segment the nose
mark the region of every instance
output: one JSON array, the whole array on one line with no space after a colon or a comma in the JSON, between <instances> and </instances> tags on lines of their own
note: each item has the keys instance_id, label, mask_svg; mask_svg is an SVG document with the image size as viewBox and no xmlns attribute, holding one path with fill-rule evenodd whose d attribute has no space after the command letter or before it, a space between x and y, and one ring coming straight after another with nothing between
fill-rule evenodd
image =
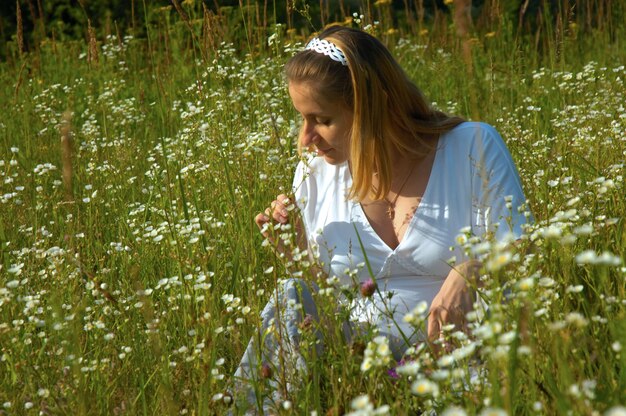
<instances>
[{"instance_id":1,"label":"nose","mask_svg":"<svg viewBox=\"0 0 626 416\"><path fill-rule=\"evenodd\" d=\"M303 147L309 147L319 141L318 135L313 127L312 123L305 122L304 120L300 135L301 143Z\"/></svg>"}]
</instances>

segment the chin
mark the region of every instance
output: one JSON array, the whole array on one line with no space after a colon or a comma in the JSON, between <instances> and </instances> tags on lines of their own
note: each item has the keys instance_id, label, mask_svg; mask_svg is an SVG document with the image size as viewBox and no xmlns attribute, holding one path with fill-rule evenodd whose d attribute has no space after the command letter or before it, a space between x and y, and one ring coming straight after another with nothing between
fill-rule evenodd
<instances>
[{"instance_id":1,"label":"chin","mask_svg":"<svg viewBox=\"0 0 626 416\"><path fill-rule=\"evenodd\" d=\"M339 165L347 161L347 158L343 158L339 159L338 158L330 157L327 155L323 155L325 156L320 156L324 158L325 162L331 165Z\"/></svg>"}]
</instances>

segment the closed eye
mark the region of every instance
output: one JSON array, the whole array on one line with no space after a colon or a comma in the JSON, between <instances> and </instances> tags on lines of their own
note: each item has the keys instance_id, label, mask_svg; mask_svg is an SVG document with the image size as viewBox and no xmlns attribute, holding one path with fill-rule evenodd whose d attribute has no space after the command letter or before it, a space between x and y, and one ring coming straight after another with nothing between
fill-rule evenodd
<instances>
[{"instance_id":1,"label":"closed eye","mask_svg":"<svg viewBox=\"0 0 626 416\"><path fill-rule=\"evenodd\" d=\"M329 118L324 118L316 117L315 121L317 122L315 123L321 124L326 126L330 125L331 121Z\"/></svg>"}]
</instances>

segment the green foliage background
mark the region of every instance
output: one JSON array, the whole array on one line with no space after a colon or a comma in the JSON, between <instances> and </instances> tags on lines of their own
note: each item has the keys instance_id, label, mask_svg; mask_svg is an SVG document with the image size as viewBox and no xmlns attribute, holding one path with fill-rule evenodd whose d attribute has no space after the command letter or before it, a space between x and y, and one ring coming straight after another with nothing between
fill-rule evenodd
<instances>
[{"instance_id":1,"label":"green foliage background","mask_svg":"<svg viewBox=\"0 0 626 416\"><path fill-rule=\"evenodd\" d=\"M259 321L259 313L286 272L281 261L265 246L252 220L278 193L289 189L296 156L297 117L286 94L281 65L301 46L309 32L336 18L299 2L289 16L284 3L249 3L203 7L201 2L135 3L135 22L126 2L42 2L22 0L25 48L20 50L10 4L4 2L0 85L0 265L0 414L222 414L228 409L223 394L233 387L232 374ZM490 122L502 133L517 165L537 223L518 249L510 251L491 245L483 260L492 265L482 294L497 307L475 327L473 353L447 367L425 352L418 358L423 378L479 364L484 376L476 386L449 377L437 380L438 396L416 394L412 379L391 380L383 367L364 373L359 369L370 337L348 345L338 331L344 316L335 314L339 290L324 281L328 297L320 300L327 348L323 357L310 357L310 374L289 397L291 410L280 401L278 411L287 414L340 414L350 410L352 398L367 393L374 407L388 405L392 414L410 414L460 405L469 415L499 409L511 414L601 414L624 401L626 386L624 347L626 343L626 249L624 185L626 145L624 15L621 4L601 0L563 3L531 1L520 26L519 2L475 2L475 26L466 39L457 37L452 14L426 8L423 21L408 19L402 2L343 2L350 11L364 14L360 22L336 15L340 23L369 28L386 43L417 85L444 111ZM268 392L267 381L258 381L259 392ZM599 9L612 5L601 22Z\"/></svg>"}]
</instances>

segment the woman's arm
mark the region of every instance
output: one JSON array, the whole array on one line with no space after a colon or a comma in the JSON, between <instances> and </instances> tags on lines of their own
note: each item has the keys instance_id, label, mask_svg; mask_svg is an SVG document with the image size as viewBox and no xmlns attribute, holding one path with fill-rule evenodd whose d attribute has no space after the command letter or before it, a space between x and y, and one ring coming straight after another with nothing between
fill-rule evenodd
<instances>
[{"instance_id":1,"label":"woman's arm","mask_svg":"<svg viewBox=\"0 0 626 416\"><path fill-rule=\"evenodd\" d=\"M467 323L466 318L466 314L472 310L475 299L475 294L472 286L477 285L480 270L482 266L481 262L477 260L469 260L452 269L446 278L440 290L434 298L431 304L429 314L427 331L429 340L432 341L439 339L442 334L442 329L445 325L454 324L457 330L464 330Z\"/></svg>"}]
</instances>

